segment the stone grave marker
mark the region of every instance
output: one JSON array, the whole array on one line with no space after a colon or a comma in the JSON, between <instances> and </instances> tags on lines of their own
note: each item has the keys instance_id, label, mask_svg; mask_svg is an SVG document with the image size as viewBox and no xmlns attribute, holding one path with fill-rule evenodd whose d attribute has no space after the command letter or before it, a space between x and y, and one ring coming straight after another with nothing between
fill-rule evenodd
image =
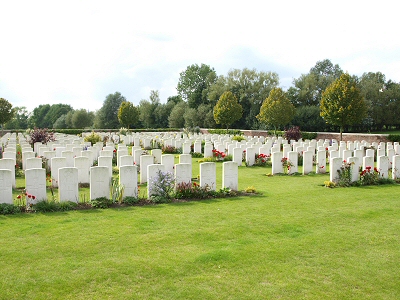
<instances>
[{"instance_id":1,"label":"stone grave marker","mask_svg":"<svg viewBox=\"0 0 400 300\"><path fill-rule=\"evenodd\" d=\"M74 167L67 167L63 168L58 169L59 174L58 175L59 179L58 198L60 202L70 201L75 202L79 202L78 179L78 168Z\"/></svg>"}]
</instances>

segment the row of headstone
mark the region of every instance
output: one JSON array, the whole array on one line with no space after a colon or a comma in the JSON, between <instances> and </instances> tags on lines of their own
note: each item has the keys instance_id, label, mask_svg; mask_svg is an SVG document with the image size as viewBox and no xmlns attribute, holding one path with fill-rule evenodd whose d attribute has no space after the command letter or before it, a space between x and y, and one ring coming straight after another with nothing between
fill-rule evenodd
<instances>
[{"instance_id":1,"label":"row of headstone","mask_svg":"<svg viewBox=\"0 0 400 300\"><path fill-rule=\"evenodd\" d=\"M58 196L59 202L68 201L79 202L79 169L76 167L61 167L57 169ZM31 203L43 200L47 200L46 183L46 170L43 168L34 168L25 170L25 179L26 193L35 197L30 199ZM102 197L110 198L111 179L108 167L104 166L96 166L90 168L90 200ZM124 165L119 167L119 184L124 185L124 197L138 197L138 167L134 165ZM236 163L232 162L224 162L222 172L222 187L234 190L238 190L238 167ZM216 163L207 162L200 164L200 187L208 187L212 190L216 190ZM0 202L13 204L12 193L12 171L0 168ZM192 182L192 163L184 162L175 165L174 172L175 184ZM162 164L149 164L146 168L146 173L149 178L155 178L158 171L166 172L166 166ZM153 181L148 180L148 194L150 198Z\"/></svg>"}]
</instances>

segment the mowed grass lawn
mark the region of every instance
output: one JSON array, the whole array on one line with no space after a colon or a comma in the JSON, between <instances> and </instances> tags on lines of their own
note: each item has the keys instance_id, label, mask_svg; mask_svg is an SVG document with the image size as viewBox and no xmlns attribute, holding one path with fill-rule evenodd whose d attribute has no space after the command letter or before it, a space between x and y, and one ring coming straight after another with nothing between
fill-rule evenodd
<instances>
[{"instance_id":1,"label":"mowed grass lawn","mask_svg":"<svg viewBox=\"0 0 400 300\"><path fill-rule=\"evenodd\" d=\"M0 216L0 299L400 299L400 185L327 189L322 184L330 175L265 176L272 169L257 167L241 167L239 171L239 189L254 186L261 195L115 209L77 211ZM221 187L221 164L218 164L218 188ZM198 164L194 158L194 175L198 174Z\"/></svg>"}]
</instances>

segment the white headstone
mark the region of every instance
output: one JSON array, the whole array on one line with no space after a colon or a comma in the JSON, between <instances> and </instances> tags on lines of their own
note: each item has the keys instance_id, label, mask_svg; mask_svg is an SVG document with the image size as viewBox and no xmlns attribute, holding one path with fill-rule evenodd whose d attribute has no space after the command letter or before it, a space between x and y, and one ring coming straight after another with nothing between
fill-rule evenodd
<instances>
[{"instance_id":1,"label":"white headstone","mask_svg":"<svg viewBox=\"0 0 400 300\"><path fill-rule=\"evenodd\" d=\"M52 185L53 187L57 187L59 178L58 177L58 172L59 168L67 167L66 158L64 157L55 157L51 159L51 175Z\"/></svg>"},{"instance_id":2,"label":"white headstone","mask_svg":"<svg viewBox=\"0 0 400 300\"><path fill-rule=\"evenodd\" d=\"M0 169L5 169L10 170L12 175L11 174L12 187L14 187L16 186L15 175L15 159L9 158L2 158L4 159L0 159Z\"/></svg>"},{"instance_id":3,"label":"white headstone","mask_svg":"<svg viewBox=\"0 0 400 300\"><path fill-rule=\"evenodd\" d=\"M299 155L297 151L289 151L288 153L288 157L287 157L291 165L288 168L288 174L293 174L298 172L298 157Z\"/></svg>"},{"instance_id":4,"label":"white headstone","mask_svg":"<svg viewBox=\"0 0 400 300\"><path fill-rule=\"evenodd\" d=\"M0 203L2 203L13 204L12 191L12 174L11 170L5 169L0 169Z\"/></svg>"},{"instance_id":5,"label":"white headstone","mask_svg":"<svg viewBox=\"0 0 400 300\"><path fill-rule=\"evenodd\" d=\"M177 185L183 183L191 183L192 175L192 165L187 163L181 163L175 165L175 185Z\"/></svg>"},{"instance_id":6,"label":"white headstone","mask_svg":"<svg viewBox=\"0 0 400 300\"><path fill-rule=\"evenodd\" d=\"M174 155L170 154L165 154L161 156L161 165L162 163L165 167L165 171L168 172L173 173L174 171L174 159L175 161Z\"/></svg>"},{"instance_id":7,"label":"white headstone","mask_svg":"<svg viewBox=\"0 0 400 300\"><path fill-rule=\"evenodd\" d=\"M42 168L42 159L40 158L27 158L26 161L26 169L38 168Z\"/></svg>"},{"instance_id":8,"label":"white headstone","mask_svg":"<svg viewBox=\"0 0 400 300\"><path fill-rule=\"evenodd\" d=\"M138 186L137 184L138 180L137 176L138 172L138 167L133 165L121 165L119 169L119 184L124 186L124 197L138 197Z\"/></svg>"},{"instance_id":9,"label":"white headstone","mask_svg":"<svg viewBox=\"0 0 400 300\"><path fill-rule=\"evenodd\" d=\"M140 158L140 184L148 182L147 166L154 164L154 157L151 155L142 155Z\"/></svg>"},{"instance_id":10,"label":"white headstone","mask_svg":"<svg viewBox=\"0 0 400 300\"><path fill-rule=\"evenodd\" d=\"M351 165L350 166L351 182L355 182L359 180L360 178L359 170L360 162L359 158L357 157L350 157L349 156L348 161Z\"/></svg>"},{"instance_id":11,"label":"white headstone","mask_svg":"<svg viewBox=\"0 0 400 300\"><path fill-rule=\"evenodd\" d=\"M393 155L392 170L392 179L395 180L400 178L400 155L395 155L394 157Z\"/></svg>"},{"instance_id":12,"label":"white headstone","mask_svg":"<svg viewBox=\"0 0 400 300\"><path fill-rule=\"evenodd\" d=\"M109 168L105 166L96 166L90 168L90 199L92 200L97 198L104 197L108 199L110 198L110 185Z\"/></svg>"},{"instance_id":13,"label":"white headstone","mask_svg":"<svg viewBox=\"0 0 400 300\"><path fill-rule=\"evenodd\" d=\"M339 174L338 172L342 166L343 161L342 158L338 157L336 157L330 159L330 181L335 183L337 182L339 178Z\"/></svg>"},{"instance_id":14,"label":"white headstone","mask_svg":"<svg viewBox=\"0 0 400 300\"><path fill-rule=\"evenodd\" d=\"M326 151L324 150L319 150L321 151L317 151L316 162L316 173L321 174L319 173L323 174L326 173Z\"/></svg>"},{"instance_id":15,"label":"white headstone","mask_svg":"<svg viewBox=\"0 0 400 300\"><path fill-rule=\"evenodd\" d=\"M377 159L377 168L380 173L380 176L383 178L388 178L389 162L389 158L386 156L378 156Z\"/></svg>"},{"instance_id":16,"label":"white headstone","mask_svg":"<svg viewBox=\"0 0 400 300\"><path fill-rule=\"evenodd\" d=\"M78 176L78 169L74 167L67 167L58 169L59 175L58 173L59 181L58 196L60 202L68 201L77 202L79 201Z\"/></svg>"},{"instance_id":17,"label":"white headstone","mask_svg":"<svg viewBox=\"0 0 400 300\"><path fill-rule=\"evenodd\" d=\"M281 173L283 173L283 168L282 163L283 153L281 152L272 152L271 156L272 168L272 173L273 175Z\"/></svg>"},{"instance_id":18,"label":"white headstone","mask_svg":"<svg viewBox=\"0 0 400 300\"><path fill-rule=\"evenodd\" d=\"M74 167L77 168L77 179L78 183L89 183L90 181L89 172L91 165L89 158L84 156L79 156L74 158Z\"/></svg>"},{"instance_id":19,"label":"white headstone","mask_svg":"<svg viewBox=\"0 0 400 300\"><path fill-rule=\"evenodd\" d=\"M211 190L215 190L216 188L216 163L212 162L206 162L200 164L200 187L204 187L208 186Z\"/></svg>"},{"instance_id":20,"label":"white headstone","mask_svg":"<svg viewBox=\"0 0 400 300\"><path fill-rule=\"evenodd\" d=\"M231 161L227 161L229 162L223 162L222 169L222 188L229 188L232 190L237 191L238 189L238 166L235 162Z\"/></svg>"},{"instance_id":21,"label":"white headstone","mask_svg":"<svg viewBox=\"0 0 400 300\"><path fill-rule=\"evenodd\" d=\"M181 154L179 157L179 163L187 163L192 164L192 156L189 154Z\"/></svg>"},{"instance_id":22,"label":"white headstone","mask_svg":"<svg viewBox=\"0 0 400 300\"><path fill-rule=\"evenodd\" d=\"M255 148L249 147L251 148L246 148L246 162L247 166L253 166L255 162Z\"/></svg>"},{"instance_id":23,"label":"white headstone","mask_svg":"<svg viewBox=\"0 0 400 300\"><path fill-rule=\"evenodd\" d=\"M153 149L151 152L152 156L153 154L154 159L154 163L156 164L160 164L161 162L162 150L160 149Z\"/></svg>"},{"instance_id":24,"label":"white headstone","mask_svg":"<svg viewBox=\"0 0 400 300\"><path fill-rule=\"evenodd\" d=\"M31 195L35 196L36 200L36 201L47 200L46 187L46 170L42 168L38 168L36 169L27 169L25 172L25 182L26 192Z\"/></svg>"},{"instance_id":25,"label":"white headstone","mask_svg":"<svg viewBox=\"0 0 400 300\"><path fill-rule=\"evenodd\" d=\"M109 168L108 169L109 179L111 182L112 172L112 157L106 156L99 156L98 159L98 166L105 167Z\"/></svg>"},{"instance_id":26,"label":"white headstone","mask_svg":"<svg viewBox=\"0 0 400 300\"><path fill-rule=\"evenodd\" d=\"M313 152L311 151L304 151L303 156L303 175L306 175L312 172L313 166Z\"/></svg>"}]
</instances>

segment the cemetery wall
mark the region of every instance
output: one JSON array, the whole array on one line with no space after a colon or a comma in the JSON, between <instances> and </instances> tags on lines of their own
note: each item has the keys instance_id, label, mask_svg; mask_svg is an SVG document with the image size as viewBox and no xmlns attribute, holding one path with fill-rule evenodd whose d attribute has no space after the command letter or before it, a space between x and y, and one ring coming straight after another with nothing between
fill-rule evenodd
<instances>
[{"instance_id":1,"label":"cemetery wall","mask_svg":"<svg viewBox=\"0 0 400 300\"><path fill-rule=\"evenodd\" d=\"M351 133L342 133L342 141L354 141L358 140L359 141L364 140L370 143L377 142L377 143L382 142L388 142L388 134L373 134ZM333 132L317 132L317 139L333 139L340 140L340 134ZM241 130L245 136L262 136L266 137L269 136L268 131L258 130ZM208 133L207 129L201 129L201 133Z\"/></svg>"}]
</instances>

